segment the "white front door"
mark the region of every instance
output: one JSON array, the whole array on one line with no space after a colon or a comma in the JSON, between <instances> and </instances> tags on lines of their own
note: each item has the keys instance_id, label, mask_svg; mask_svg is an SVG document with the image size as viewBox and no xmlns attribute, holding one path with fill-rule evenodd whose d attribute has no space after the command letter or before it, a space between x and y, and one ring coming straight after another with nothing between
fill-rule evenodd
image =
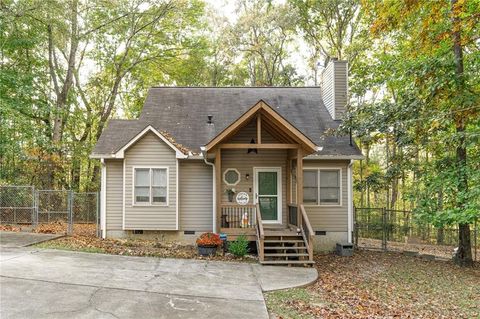
<instances>
[{"instance_id":1,"label":"white front door","mask_svg":"<svg viewBox=\"0 0 480 319\"><path fill-rule=\"evenodd\" d=\"M262 219L264 223L282 223L282 184L281 169L280 167L268 168L259 167L261 168L254 168L254 191L255 203L259 203Z\"/></svg>"}]
</instances>

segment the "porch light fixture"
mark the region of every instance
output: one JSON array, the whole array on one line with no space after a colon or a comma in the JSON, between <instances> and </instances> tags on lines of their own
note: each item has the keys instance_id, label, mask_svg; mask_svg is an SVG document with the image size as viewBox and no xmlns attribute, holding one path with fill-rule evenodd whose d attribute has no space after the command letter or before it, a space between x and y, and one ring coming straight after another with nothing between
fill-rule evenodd
<instances>
[{"instance_id":1,"label":"porch light fixture","mask_svg":"<svg viewBox=\"0 0 480 319\"><path fill-rule=\"evenodd\" d=\"M247 154L253 153L258 154L258 150L255 148L249 148L247 152ZM252 138L250 142L250 144L255 144L255 140Z\"/></svg>"}]
</instances>

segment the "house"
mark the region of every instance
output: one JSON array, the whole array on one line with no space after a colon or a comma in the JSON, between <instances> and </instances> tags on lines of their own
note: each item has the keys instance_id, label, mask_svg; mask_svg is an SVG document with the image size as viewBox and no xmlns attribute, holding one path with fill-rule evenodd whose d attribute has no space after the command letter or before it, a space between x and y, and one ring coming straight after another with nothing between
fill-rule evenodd
<instances>
[{"instance_id":1,"label":"house","mask_svg":"<svg viewBox=\"0 0 480 319\"><path fill-rule=\"evenodd\" d=\"M352 160L363 158L361 152L348 136L337 137L327 133L338 127L347 102L347 65L345 61L333 60L325 68L321 87L155 87L150 89L140 116L137 120L111 120L101 136L91 156L101 160L101 237L152 236L172 240L194 241L199 234L209 231L225 233L229 241L241 234L256 242L261 262L280 263L287 261L312 261L313 250L332 250L337 242L351 242L353 226L352 185Z\"/></svg>"}]
</instances>

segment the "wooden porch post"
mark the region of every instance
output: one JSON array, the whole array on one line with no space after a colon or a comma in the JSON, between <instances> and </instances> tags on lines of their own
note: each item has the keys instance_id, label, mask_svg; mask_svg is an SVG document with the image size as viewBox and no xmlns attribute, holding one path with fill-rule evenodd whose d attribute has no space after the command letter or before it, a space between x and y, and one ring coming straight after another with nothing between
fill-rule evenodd
<instances>
[{"instance_id":1,"label":"wooden porch post","mask_svg":"<svg viewBox=\"0 0 480 319\"><path fill-rule=\"evenodd\" d=\"M303 152L302 148L298 148L297 153L297 172L296 176L297 186L296 184L297 190L297 206L298 206L297 210L298 222L299 226L302 225L302 215L300 212L300 207L303 203Z\"/></svg>"},{"instance_id":2,"label":"wooden porch post","mask_svg":"<svg viewBox=\"0 0 480 319\"><path fill-rule=\"evenodd\" d=\"M291 200L291 160L289 155L287 151L286 175L286 201L288 206L292 201Z\"/></svg>"},{"instance_id":3,"label":"wooden porch post","mask_svg":"<svg viewBox=\"0 0 480 319\"><path fill-rule=\"evenodd\" d=\"M221 172L222 172L221 167L221 150L220 148L216 150L215 157L215 163L216 191L216 229L214 229L214 232L217 233L220 231L221 227L221 209L222 195L222 191L221 193L222 188L221 181L222 183Z\"/></svg>"}]
</instances>

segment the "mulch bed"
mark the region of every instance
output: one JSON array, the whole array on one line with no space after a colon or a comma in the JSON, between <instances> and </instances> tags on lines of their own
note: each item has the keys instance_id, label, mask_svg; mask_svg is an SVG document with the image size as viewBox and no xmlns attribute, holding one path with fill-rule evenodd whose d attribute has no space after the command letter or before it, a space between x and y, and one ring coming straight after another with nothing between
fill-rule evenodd
<instances>
[{"instance_id":1,"label":"mulch bed","mask_svg":"<svg viewBox=\"0 0 480 319\"><path fill-rule=\"evenodd\" d=\"M393 252L360 251L352 257L340 257L332 254L315 256L319 278L312 286L285 291L266 294L267 305L270 312L276 314L278 318L480 318L480 265L473 268L460 268L451 262L426 260Z\"/></svg>"},{"instance_id":2,"label":"mulch bed","mask_svg":"<svg viewBox=\"0 0 480 319\"><path fill-rule=\"evenodd\" d=\"M73 236L64 237L37 245L40 247L49 248L104 253L117 255L140 256L144 256L168 258L183 258L190 259L213 260L231 261L254 262L257 260L256 256L248 255L242 258L235 257L228 253L224 256L217 249L217 256L204 257L198 256L197 248L193 245L183 244L176 242L168 242L161 240L125 239L103 239L93 236L78 234L74 232Z\"/></svg>"}]
</instances>

